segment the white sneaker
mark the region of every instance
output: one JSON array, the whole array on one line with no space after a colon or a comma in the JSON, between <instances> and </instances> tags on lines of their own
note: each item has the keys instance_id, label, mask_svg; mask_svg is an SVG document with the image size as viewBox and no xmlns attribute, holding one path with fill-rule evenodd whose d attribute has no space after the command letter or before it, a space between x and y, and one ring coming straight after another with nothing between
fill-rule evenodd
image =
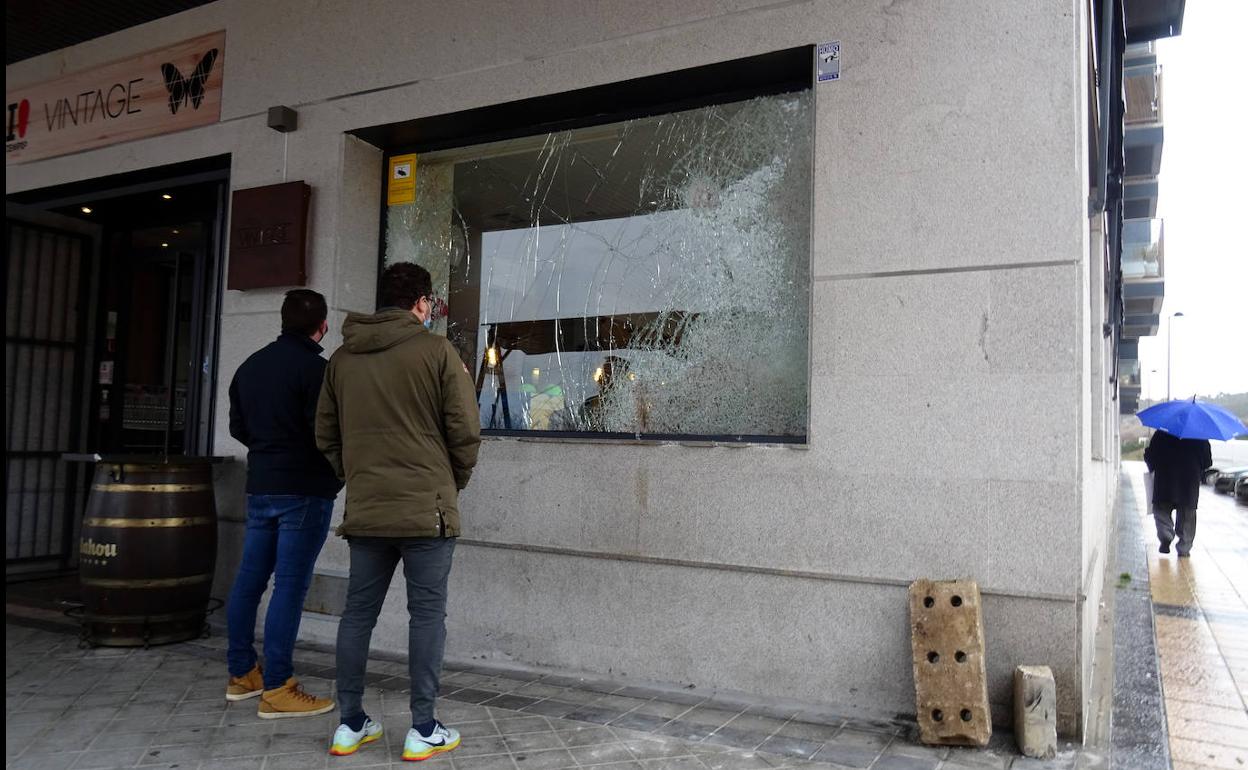
<instances>
[{"instance_id":1,"label":"white sneaker","mask_svg":"<svg viewBox=\"0 0 1248 770\"><path fill-rule=\"evenodd\" d=\"M368 717L360 731L353 731L347 724L340 724L333 737L329 754L337 756L346 756L355 753L361 745L378 740L382 735L383 730L382 725Z\"/></svg>"},{"instance_id":2,"label":"white sneaker","mask_svg":"<svg viewBox=\"0 0 1248 770\"><path fill-rule=\"evenodd\" d=\"M422 735L414 728L409 729L405 741L402 757L404 761L422 761L440 753L451 751L459 745L461 737L459 731L453 728L447 728L437 721L429 736Z\"/></svg>"}]
</instances>

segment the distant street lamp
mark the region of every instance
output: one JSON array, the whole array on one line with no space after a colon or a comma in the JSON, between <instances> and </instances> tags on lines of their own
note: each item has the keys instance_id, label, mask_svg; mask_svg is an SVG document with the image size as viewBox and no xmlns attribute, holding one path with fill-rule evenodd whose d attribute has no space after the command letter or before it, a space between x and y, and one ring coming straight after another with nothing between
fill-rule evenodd
<instances>
[{"instance_id":1,"label":"distant street lamp","mask_svg":"<svg viewBox=\"0 0 1248 770\"><path fill-rule=\"evenodd\" d=\"M1184 313L1180 311L1170 314L1167 326L1167 374L1166 397L1167 401L1171 400L1171 355L1172 345L1173 319L1180 317L1184 317Z\"/></svg>"}]
</instances>

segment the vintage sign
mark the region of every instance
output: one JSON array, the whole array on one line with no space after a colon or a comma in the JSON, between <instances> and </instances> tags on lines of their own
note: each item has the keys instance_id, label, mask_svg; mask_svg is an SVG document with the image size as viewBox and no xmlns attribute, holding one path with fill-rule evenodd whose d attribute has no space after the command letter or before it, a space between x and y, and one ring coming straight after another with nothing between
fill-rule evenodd
<instances>
[{"instance_id":1,"label":"vintage sign","mask_svg":"<svg viewBox=\"0 0 1248 770\"><path fill-rule=\"evenodd\" d=\"M414 153L390 157L388 168L387 195L387 205L395 205L415 202L415 178L417 157Z\"/></svg>"},{"instance_id":2,"label":"vintage sign","mask_svg":"<svg viewBox=\"0 0 1248 770\"><path fill-rule=\"evenodd\" d=\"M225 31L220 31L29 87L6 91L7 110L6 165L73 153L121 142L183 130L219 121L224 67Z\"/></svg>"},{"instance_id":3,"label":"vintage sign","mask_svg":"<svg viewBox=\"0 0 1248 770\"><path fill-rule=\"evenodd\" d=\"M231 206L230 245L227 289L235 290L306 285L306 227L310 197L310 186L301 181L233 191Z\"/></svg>"}]
</instances>

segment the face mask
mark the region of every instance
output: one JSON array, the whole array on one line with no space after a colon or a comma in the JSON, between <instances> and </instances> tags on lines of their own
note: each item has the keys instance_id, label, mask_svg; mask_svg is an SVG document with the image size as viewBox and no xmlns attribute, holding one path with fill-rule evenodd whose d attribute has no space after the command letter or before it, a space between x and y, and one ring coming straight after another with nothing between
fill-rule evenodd
<instances>
[{"instance_id":1,"label":"face mask","mask_svg":"<svg viewBox=\"0 0 1248 770\"><path fill-rule=\"evenodd\" d=\"M431 316L426 318L423 322L424 327L431 330L433 324L433 320Z\"/></svg>"}]
</instances>

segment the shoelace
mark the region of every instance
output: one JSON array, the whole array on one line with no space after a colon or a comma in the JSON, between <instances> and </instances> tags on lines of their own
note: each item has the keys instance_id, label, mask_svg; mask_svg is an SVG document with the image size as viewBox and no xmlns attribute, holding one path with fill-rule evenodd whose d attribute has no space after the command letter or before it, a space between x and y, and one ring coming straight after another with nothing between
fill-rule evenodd
<instances>
[{"instance_id":1,"label":"shoelace","mask_svg":"<svg viewBox=\"0 0 1248 770\"><path fill-rule=\"evenodd\" d=\"M306 702L313 702L317 700L317 697L303 691L301 685L296 684L290 688L291 695Z\"/></svg>"}]
</instances>

